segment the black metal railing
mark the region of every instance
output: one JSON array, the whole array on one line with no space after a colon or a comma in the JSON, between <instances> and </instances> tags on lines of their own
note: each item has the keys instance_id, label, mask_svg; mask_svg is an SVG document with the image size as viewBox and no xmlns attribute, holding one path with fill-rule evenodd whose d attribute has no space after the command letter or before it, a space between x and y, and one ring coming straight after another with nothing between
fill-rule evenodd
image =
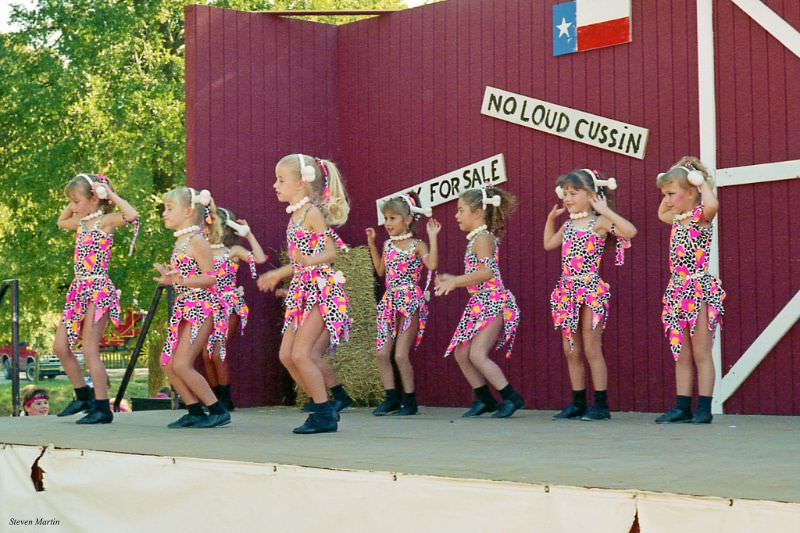
<instances>
[{"instance_id":1,"label":"black metal railing","mask_svg":"<svg viewBox=\"0 0 800 533\"><path fill-rule=\"evenodd\" d=\"M174 294L172 286L158 285L155 291L143 325L133 350L124 375L113 404L113 410L119 413L119 408L130 380L135 370L136 365L147 335L161 299L163 291L167 290L167 299L169 312L171 313Z\"/></svg>"},{"instance_id":2,"label":"black metal railing","mask_svg":"<svg viewBox=\"0 0 800 533\"><path fill-rule=\"evenodd\" d=\"M5 279L0 284L0 305L9 287L11 290L11 299L12 315L11 328L12 338L11 369L12 391L12 416L20 416L19 359L20 354L19 335L19 279Z\"/></svg>"}]
</instances>

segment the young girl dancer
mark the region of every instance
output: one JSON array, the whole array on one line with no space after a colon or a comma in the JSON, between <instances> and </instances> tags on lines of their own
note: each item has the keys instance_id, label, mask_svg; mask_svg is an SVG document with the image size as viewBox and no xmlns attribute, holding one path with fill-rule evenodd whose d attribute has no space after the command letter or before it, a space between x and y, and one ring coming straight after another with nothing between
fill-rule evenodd
<instances>
[{"instance_id":1,"label":"young girl dancer","mask_svg":"<svg viewBox=\"0 0 800 533\"><path fill-rule=\"evenodd\" d=\"M408 353L421 343L428 315L427 292L430 275L438 266L438 250L437 237L442 225L434 219L429 219L426 227L430 244L430 251L424 241L415 238L414 226L421 213L431 217L431 209L421 209L418 196L412 192L389 199L381 207L389 240L385 241L382 254L375 246L375 228L367 228L366 233L373 264L378 275L385 276L385 292L377 307L377 362L385 392L385 400L372 413L377 416L395 414L403 416L417 414L418 410L415 394L413 370ZM402 403L395 387L395 378L391 360L392 350L396 340L395 356L403 389ZM419 286L423 265L428 269L428 280L424 290Z\"/></svg>"},{"instance_id":2,"label":"young girl dancer","mask_svg":"<svg viewBox=\"0 0 800 533\"><path fill-rule=\"evenodd\" d=\"M726 296L719 280L708 272L710 252L713 234L711 223L716 215L719 205L711 185L709 173L697 158L687 156L678 161L669 171L658 175L657 184L663 195L658 214L660 220L671 225L669 257L670 278L662 300L662 321L676 365L676 405L656 419L657 423L688 422L699 424L712 422L711 407L715 376L714 364L711 351L715 331L724 313L723 302ZM691 406L694 370L696 366L698 395L697 407L693 416Z\"/></svg>"},{"instance_id":3,"label":"young girl dancer","mask_svg":"<svg viewBox=\"0 0 800 533\"><path fill-rule=\"evenodd\" d=\"M219 401L202 375L194 369L194 363L213 333L215 339L224 339L228 324L217 290L212 251L204 231L215 238L221 231L210 194L207 190L199 192L187 187L178 187L164 195L163 219L166 227L173 230L176 239L169 265L159 264L153 265L161 275L152 279L164 285L173 285L176 295L161 359L171 384L182 397L188 409L188 414L169 424L168 428L205 428L225 425L230 422L230 415L223 403ZM208 406L209 415L205 415L202 405Z\"/></svg>"},{"instance_id":4,"label":"young girl dancer","mask_svg":"<svg viewBox=\"0 0 800 533\"><path fill-rule=\"evenodd\" d=\"M279 201L290 204L285 210L291 215L287 230L287 242L290 264L261 275L258 280L260 290L274 290L283 278L293 275L285 301L286 309L279 358L295 381L313 400L312 412L304 424L294 429L293 433L306 434L338 431L338 414L328 398L323 372L315 361L315 347L324 333L328 338L328 350L333 351L339 343L347 340L351 324L348 314L348 299L344 289L344 276L330 266L337 257L337 248L347 249L330 225L341 226L347 219L349 208L344 187L338 169L332 162L299 154L291 154L281 159L276 166L276 179L274 187Z\"/></svg>"},{"instance_id":5,"label":"young girl dancer","mask_svg":"<svg viewBox=\"0 0 800 533\"><path fill-rule=\"evenodd\" d=\"M520 321L520 312L512 293L504 287L499 268L499 237L503 234L507 218L516 200L511 194L497 187L486 186L463 193L459 198L456 217L460 230L466 233L467 245L464 259L465 275L438 274L436 278L435 291L437 296L446 295L458 287L467 287L470 297L445 355L453 352L463 374L474 390L476 399L463 417L476 417L488 412L494 412L494 417L505 418L524 406L524 400L511 386L498 365L488 357L494 343L498 349L506 344L508 350L506 357L510 357L514 338ZM487 381L501 393L502 402L499 407L487 385Z\"/></svg>"},{"instance_id":6,"label":"young girl dancer","mask_svg":"<svg viewBox=\"0 0 800 533\"><path fill-rule=\"evenodd\" d=\"M131 205L115 193L108 179L103 174L79 174L66 184L65 193L69 201L59 217L58 226L63 229L76 231L75 247L73 257L74 279L71 283L54 343L54 350L74 388L75 398L57 416L66 416L88 410L88 414L78 420L78 424L110 423L113 419L108 397L107 374L99 354L99 344L109 319L118 327L120 320L120 304L118 292L108 275L108 270L115 229L126 224L134 224L134 242L138 231L138 213ZM91 390L85 383L79 363L73 353L79 341L94 384L94 401ZM112 212L115 204L120 212Z\"/></svg>"},{"instance_id":7,"label":"young girl dancer","mask_svg":"<svg viewBox=\"0 0 800 533\"><path fill-rule=\"evenodd\" d=\"M568 419L599 420L611 418L607 401L607 369L602 350L602 334L608 314L610 286L600 278L599 270L607 236L611 234L617 237L617 265L622 265L624 250L638 231L631 223L613 211L608 205L607 198L616 187L616 179L602 180L599 171L580 168L558 178L556 191L564 206L555 205L548 215L544 231L544 248L549 251L561 247L561 276L555 289L551 295L550 306L555 327L562 329L562 342L572 386L572 402L552 419L557 420ZM594 402L587 412L584 358L588 361L594 388ZM556 232L555 221L566 209L571 217Z\"/></svg>"},{"instance_id":8,"label":"young girl dancer","mask_svg":"<svg viewBox=\"0 0 800 533\"><path fill-rule=\"evenodd\" d=\"M241 262L247 263L253 278L257 277L255 263L263 264L268 258L244 219L236 220L232 212L224 208L216 208L222 229L219 239L211 244L217 281L217 288L228 326L225 338L219 339L212 334L211 344L215 350L209 355L205 349L203 359L208 380L215 394L230 412L234 410L230 388L230 376L226 356L226 342L234 334L238 321L243 334L249 314L249 309L245 302L242 287L236 287L236 276ZM252 252L237 243L242 237L248 241Z\"/></svg>"}]
</instances>

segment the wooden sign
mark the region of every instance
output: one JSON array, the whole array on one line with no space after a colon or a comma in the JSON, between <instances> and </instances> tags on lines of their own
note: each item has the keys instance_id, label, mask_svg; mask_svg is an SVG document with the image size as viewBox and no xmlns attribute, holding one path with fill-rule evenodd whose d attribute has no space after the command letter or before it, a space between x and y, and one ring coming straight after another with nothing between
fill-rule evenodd
<instances>
[{"instance_id":1,"label":"wooden sign","mask_svg":"<svg viewBox=\"0 0 800 533\"><path fill-rule=\"evenodd\" d=\"M586 144L639 159L644 159L649 130L641 127L529 97L487 86L485 92L481 112L482 114Z\"/></svg>"},{"instance_id":2,"label":"wooden sign","mask_svg":"<svg viewBox=\"0 0 800 533\"><path fill-rule=\"evenodd\" d=\"M493 186L507 181L505 162L503 154L496 155L418 184L401 190L376 200L378 224L383 224L384 220L381 210L381 205L387 200L397 195L413 191L419 196L423 207L434 207L458 198L460 194L468 190L478 188L484 179L488 180Z\"/></svg>"}]
</instances>

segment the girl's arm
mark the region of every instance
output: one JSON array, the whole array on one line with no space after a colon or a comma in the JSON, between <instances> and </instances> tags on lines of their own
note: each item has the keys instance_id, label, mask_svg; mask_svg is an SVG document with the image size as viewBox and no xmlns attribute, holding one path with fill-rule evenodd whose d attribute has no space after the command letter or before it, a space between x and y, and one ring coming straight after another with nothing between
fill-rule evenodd
<instances>
[{"instance_id":1,"label":"girl's arm","mask_svg":"<svg viewBox=\"0 0 800 533\"><path fill-rule=\"evenodd\" d=\"M486 266L482 266L472 273L456 276L449 274L443 274L437 275L435 282L435 293L437 296L446 295L456 288L477 285L491 279L492 275L491 269ZM483 234L477 238L473 244L473 250L479 260L488 258L494 256L494 241L488 234Z\"/></svg>"},{"instance_id":2,"label":"girl's arm","mask_svg":"<svg viewBox=\"0 0 800 533\"><path fill-rule=\"evenodd\" d=\"M564 213L566 209L555 204L548 215L544 229L543 240L543 246L546 251L557 249L562 244L563 234L563 225L556 231L555 226L557 217Z\"/></svg>"},{"instance_id":3,"label":"girl's arm","mask_svg":"<svg viewBox=\"0 0 800 533\"><path fill-rule=\"evenodd\" d=\"M438 268L438 235L441 230L441 224L435 218L430 218L426 226L426 229L429 237L430 249L422 253L423 262L428 270L433 271ZM420 242L420 245L426 248L424 243Z\"/></svg>"},{"instance_id":4,"label":"girl's arm","mask_svg":"<svg viewBox=\"0 0 800 533\"><path fill-rule=\"evenodd\" d=\"M302 255L299 250L296 250L294 259L303 267L309 267L324 264L330 264L334 263L338 255L336 244L330 239L325 238L325 246L322 252L309 256Z\"/></svg>"},{"instance_id":5,"label":"girl's arm","mask_svg":"<svg viewBox=\"0 0 800 533\"><path fill-rule=\"evenodd\" d=\"M375 270L379 277L384 276L385 270L385 266L382 253L377 248L375 244L375 230L370 227L365 230L367 238L370 254Z\"/></svg>"},{"instance_id":6,"label":"girl's arm","mask_svg":"<svg viewBox=\"0 0 800 533\"><path fill-rule=\"evenodd\" d=\"M430 270L435 270L435 266L433 268L428 265L430 258L430 252L428 247L423 240L419 240L416 244L413 251L415 255L419 256L422 260L423 264Z\"/></svg>"},{"instance_id":7,"label":"girl's arm","mask_svg":"<svg viewBox=\"0 0 800 533\"><path fill-rule=\"evenodd\" d=\"M238 262L246 262L249 254L250 254L249 250L239 245L233 245L229 250L228 256Z\"/></svg>"},{"instance_id":8,"label":"girl's arm","mask_svg":"<svg viewBox=\"0 0 800 533\"><path fill-rule=\"evenodd\" d=\"M213 286L216 282L216 276L203 273L213 271L213 255L209 243L203 239L194 239L189 243L188 254L196 260L202 274L188 278L184 278L178 271L172 269L169 265L157 263L153 265L160 275L159 277L153 277L153 280L163 285L174 285L178 284L193 288L207 288Z\"/></svg>"},{"instance_id":9,"label":"girl's arm","mask_svg":"<svg viewBox=\"0 0 800 533\"><path fill-rule=\"evenodd\" d=\"M256 264L262 264L266 262L267 256L264 252L260 244L254 235L252 231L249 231L245 237L249 244ZM250 252L247 252L242 246L234 246L234 248L238 248L245 251L244 253L239 259L246 262L247 256ZM249 227L245 219L238 219L236 222L242 225Z\"/></svg>"},{"instance_id":10,"label":"girl's arm","mask_svg":"<svg viewBox=\"0 0 800 533\"><path fill-rule=\"evenodd\" d=\"M281 267L269 271L259 276L256 283L259 289L263 292L275 290L278 284L284 279L292 275L293 269L291 264L288 264Z\"/></svg>"},{"instance_id":11,"label":"girl's arm","mask_svg":"<svg viewBox=\"0 0 800 533\"><path fill-rule=\"evenodd\" d=\"M229 255L238 261L246 262L248 260L248 256L252 253L255 263L260 264L265 263L268 258L252 232L248 232L246 238L250 244L252 251L247 250L246 248L240 245L235 245L230 248ZM242 220L237 220L237 222L246 225L246 221Z\"/></svg>"},{"instance_id":12,"label":"girl's arm","mask_svg":"<svg viewBox=\"0 0 800 533\"><path fill-rule=\"evenodd\" d=\"M80 222L80 218L74 214L68 205L64 207L64 208L60 214L57 222L57 226L62 229L69 230L77 230L79 226Z\"/></svg>"},{"instance_id":13,"label":"girl's arm","mask_svg":"<svg viewBox=\"0 0 800 533\"><path fill-rule=\"evenodd\" d=\"M292 275L293 273L293 268L291 264L283 265L283 266L273 270L279 277L281 281L282 280Z\"/></svg>"},{"instance_id":14,"label":"girl's arm","mask_svg":"<svg viewBox=\"0 0 800 533\"><path fill-rule=\"evenodd\" d=\"M671 210L666 205L666 198L662 198L662 200L659 206L658 213L658 219L667 224L672 225L673 221L673 216L670 212Z\"/></svg>"},{"instance_id":15,"label":"girl's arm","mask_svg":"<svg viewBox=\"0 0 800 533\"><path fill-rule=\"evenodd\" d=\"M712 222L716 215L719 207L719 202L713 190L706 180L699 188L701 196L701 201L703 204L703 216L708 223Z\"/></svg>"},{"instance_id":16,"label":"girl's arm","mask_svg":"<svg viewBox=\"0 0 800 533\"><path fill-rule=\"evenodd\" d=\"M492 271L487 267L481 267L477 270L469 274L462 274L458 277L451 274L438 274L436 277L436 295L438 296L450 294L451 291L460 287L468 287L471 285L478 285L492 278ZM444 289L441 295L439 290L440 286Z\"/></svg>"},{"instance_id":17,"label":"girl's arm","mask_svg":"<svg viewBox=\"0 0 800 533\"><path fill-rule=\"evenodd\" d=\"M637 233L636 227L630 222L615 212L607 205L606 200L598 195L596 195L590 199L590 201L594 210L601 215L600 219L598 223L599 228L605 230L606 232L610 231L612 225L615 225L615 235L628 240L632 239Z\"/></svg>"},{"instance_id":18,"label":"girl's arm","mask_svg":"<svg viewBox=\"0 0 800 533\"><path fill-rule=\"evenodd\" d=\"M120 213L111 213L105 217L103 222L104 230L108 233L114 229L134 220L139 216L137 210L126 201L108 187L105 188L108 190L108 199L119 208Z\"/></svg>"}]
</instances>

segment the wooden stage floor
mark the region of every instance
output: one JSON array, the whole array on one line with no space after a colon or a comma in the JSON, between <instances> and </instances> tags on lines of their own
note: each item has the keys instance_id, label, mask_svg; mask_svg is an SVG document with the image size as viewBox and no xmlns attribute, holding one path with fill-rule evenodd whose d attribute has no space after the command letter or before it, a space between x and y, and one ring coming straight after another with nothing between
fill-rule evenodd
<instances>
[{"instance_id":1,"label":"wooden stage floor","mask_svg":"<svg viewBox=\"0 0 800 533\"><path fill-rule=\"evenodd\" d=\"M164 427L183 412L151 411L118 414L112 425L86 427L74 424L75 418L29 417L0 419L0 443L38 445L138 454L284 464L332 469L376 471L567 486L633 490L800 503L800 417L718 415L710 426L677 425L655 425L653 413L614 413L611 422L551 421L552 411L520 411L511 419L462 419L463 409L422 407L420 415L412 417L373 417L368 409L349 409L343 412L339 433L305 436L293 435L290 430L304 421L304 415L287 406L236 410L230 427L200 430L171 430Z\"/></svg>"}]
</instances>

